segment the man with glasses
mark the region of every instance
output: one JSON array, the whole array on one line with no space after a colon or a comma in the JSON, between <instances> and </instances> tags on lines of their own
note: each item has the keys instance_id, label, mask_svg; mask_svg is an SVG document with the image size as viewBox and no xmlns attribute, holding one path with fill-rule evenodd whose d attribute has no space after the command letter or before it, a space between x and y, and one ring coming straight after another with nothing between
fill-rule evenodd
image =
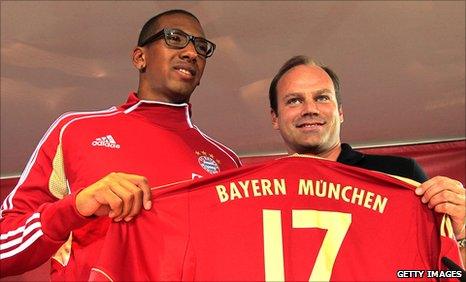
<instances>
[{"instance_id":1,"label":"man with glasses","mask_svg":"<svg viewBox=\"0 0 466 282\"><path fill-rule=\"evenodd\" d=\"M18 184L1 207L1 237L0 262L2 266L1 276L19 274L39 266L57 252L52 261L52 280L88 280L90 267L98 256L101 242L111 220L129 222L144 209L149 210L152 206L150 188L210 175L241 166L239 159L231 150L207 136L191 123L189 98L201 80L207 59L213 55L216 45L206 39L199 20L189 12L182 10L170 10L151 18L141 29L137 47L133 50L132 62L139 72L138 92L130 94L126 104L103 111L65 114L54 123L42 139L22 174Z\"/></svg>"}]
</instances>

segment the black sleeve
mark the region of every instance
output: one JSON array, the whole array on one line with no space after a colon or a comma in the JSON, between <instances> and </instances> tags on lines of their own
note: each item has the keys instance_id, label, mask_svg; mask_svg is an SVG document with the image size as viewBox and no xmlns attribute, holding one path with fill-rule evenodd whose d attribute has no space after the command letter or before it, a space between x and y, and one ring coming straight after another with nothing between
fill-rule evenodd
<instances>
[{"instance_id":1,"label":"black sleeve","mask_svg":"<svg viewBox=\"0 0 466 282\"><path fill-rule=\"evenodd\" d=\"M411 159L412 163L413 171L413 179L421 183L422 183L428 180L428 176L427 175L420 165L413 159Z\"/></svg>"},{"instance_id":2,"label":"black sleeve","mask_svg":"<svg viewBox=\"0 0 466 282\"><path fill-rule=\"evenodd\" d=\"M409 178L421 183L425 182L428 179L426 174L419 164L415 160L411 158L395 156L383 155L376 155L364 154L362 158L357 162L351 165L371 170L378 171L390 174L404 177Z\"/></svg>"}]
</instances>

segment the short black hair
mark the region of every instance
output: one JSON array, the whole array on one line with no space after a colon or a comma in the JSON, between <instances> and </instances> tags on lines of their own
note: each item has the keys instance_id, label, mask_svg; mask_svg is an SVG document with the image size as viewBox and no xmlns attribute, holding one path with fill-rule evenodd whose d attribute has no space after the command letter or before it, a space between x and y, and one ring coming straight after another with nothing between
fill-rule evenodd
<instances>
[{"instance_id":1,"label":"short black hair","mask_svg":"<svg viewBox=\"0 0 466 282\"><path fill-rule=\"evenodd\" d=\"M138 40L138 46L141 46L146 39L153 35L158 31L159 27L159 21L161 17L169 15L178 14L183 14L191 17L200 23L199 19L196 16L189 12L185 10L179 9L172 9L174 10L169 10L156 15L151 18L145 23L140 32Z\"/></svg>"},{"instance_id":2,"label":"short black hair","mask_svg":"<svg viewBox=\"0 0 466 282\"><path fill-rule=\"evenodd\" d=\"M301 65L310 65L317 66L321 68L328 74L332 81L334 85L335 93L338 106L339 108L342 104L340 92L340 82L338 77L335 72L328 67L314 60L307 56L302 55L298 55L293 57L283 64L283 65L273 79L270 85L269 92L269 100L271 109L278 115L277 94L277 85L279 81L286 72L295 67Z\"/></svg>"}]
</instances>

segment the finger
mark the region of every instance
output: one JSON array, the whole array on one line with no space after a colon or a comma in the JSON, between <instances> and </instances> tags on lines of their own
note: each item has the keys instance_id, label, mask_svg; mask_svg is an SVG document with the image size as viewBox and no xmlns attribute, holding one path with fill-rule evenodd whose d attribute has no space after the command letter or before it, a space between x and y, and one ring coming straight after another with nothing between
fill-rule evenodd
<instances>
[{"instance_id":1,"label":"finger","mask_svg":"<svg viewBox=\"0 0 466 282\"><path fill-rule=\"evenodd\" d=\"M107 203L110 208L109 217L117 221L119 221L117 219L121 214L123 210L123 202L121 198L112 191L107 191L107 195L106 197Z\"/></svg>"},{"instance_id":2,"label":"finger","mask_svg":"<svg viewBox=\"0 0 466 282\"><path fill-rule=\"evenodd\" d=\"M102 216L107 215L111 218L113 218L121 213L121 199L116 195L112 191L107 185L105 188L96 190L93 193L93 197L99 206L94 214L98 216Z\"/></svg>"},{"instance_id":3,"label":"finger","mask_svg":"<svg viewBox=\"0 0 466 282\"><path fill-rule=\"evenodd\" d=\"M143 176L132 174L124 174L124 177L129 181L136 185L142 190L143 194L143 205L146 210L150 209L152 205L152 195L150 187L147 178Z\"/></svg>"},{"instance_id":4,"label":"finger","mask_svg":"<svg viewBox=\"0 0 466 282\"><path fill-rule=\"evenodd\" d=\"M464 219L464 208L461 206L457 205L447 202L436 205L433 210L439 213L445 213L449 215L455 224L462 224Z\"/></svg>"},{"instance_id":5,"label":"finger","mask_svg":"<svg viewBox=\"0 0 466 282\"><path fill-rule=\"evenodd\" d=\"M444 203L437 205L434 210L437 212L441 213L445 213L449 215L452 220L452 224L453 230L454 233L456 238L464 238L464 228L465 220L464 222L465 211L464 207L456 205L449 203ZM454 214L458 215L460 216L454 216L456 215Z\"/></svg>"},{"instance_id":6,"label":"finger","mask_svg":"<svg viewBox=\"0 0 466 282\"><path fill-rule=\"evenodd\" d=\"M115 218L119 216L122 212L123 206L123 200L116 194L110 189L105 189L95 194L95 198L99 203L100 205L107 206L110 208L108 215L111 218Z\"/></svg>"},{"instance_id":7,"label":"finger","mask_svg":"<svg viewBox=\"0 0 466 282\"><path fill-rule=\"evenodd\" d=\"M115 221L119 221L126 217L130 212L133 205L134 200L134 196L127 188L123 186L118 183L114 183L111 187L111 191L120 199L121 205L121 212L116 216L114 218Z\"/></svg>"},{"instance_id":8,"label":"finger","mask_svg":"<svg viewBox=\"0 0 466 282\"><path fill-rule=\"evenodd\" d=\"M437 186L446 187L450 187L450 189L455 189L462 188L462 184L460 182L450 178L441 176L436 176L426 181L419 186L416 190L416 194L420 195L424 193L428 190L432 188Z\"/></svg>"},{"instance_id":9,"label":"finger","mask_svg":"<svg viewBox=\"0 0 466 282\"><path fill-rule=\"evenodd\" d=\"M428 202L428 207L431 208L436 205L441 203L448 202L449 202L456 205L464 205L464 197L449 190L443 190L436 194L431 197Z\"/></svg>"},{"instance_id":10,"label":"finger","mask_svg":"<svg viewBox=\"0 0 466 282\"><path fill-rule=\"evenodd\" d=\"M464 196L465 192L464 188L463 188L461 183L458 181L443 177L439 177L432 179L434 181L426 182L421 186L426 185L422 188L425 189L424 194L422 198L423 203L430 201L430 198L439 193L443 191L450 191L460 195Z\"/></svg>"},{"instance_id":11,"label":"finger","mask_svg":"<svg viewBox=\"0 0 466 282\"><path fill-rule=\"evenodd\" d=\"M440 181L439 181L437 185L441 185L458 194L465 194L465 189L460 181L457 181L457 180L444 177L442 177Z\"/></svg>"},{"instance_id":12,"label":"finger","mask_svg":"<svg viewBox=\"0 0 466 282\"><path fill-rule=\"evenodd\" d=\"M419 186L415 189L415 193L418 195L423 195L429 188L435 184L437 180L435 176L434 178L428 180L424 182Z\"/></svg>"},{"instance_id":13,"label":"finger","mask_svg":"<svg viewBox=\"0 0 466 282\"><path fill-rule=\"evenodd\" d=\"M140 212L141 208L142 208L143 194L142 190L137 186L131 182L125 179L121 179L120 184L122 186L133 195L132 207L131 205L129 213L124 219L125 221L129 221Z\"/></svg>"}]
</instances>

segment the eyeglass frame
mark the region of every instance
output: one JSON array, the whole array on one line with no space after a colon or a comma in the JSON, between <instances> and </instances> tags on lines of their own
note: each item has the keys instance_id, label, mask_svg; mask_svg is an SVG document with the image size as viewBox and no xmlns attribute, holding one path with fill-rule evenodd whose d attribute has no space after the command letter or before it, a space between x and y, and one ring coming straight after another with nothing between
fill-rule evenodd
<instances>
[{"instance_id":1,"label":"eyeglass frame","mask_svg":"<svg viewBox=\"0 0 466 282\"><path fill-rule=\"evenodd\" d=\"M144 40L140 45L139 43L139 47L142 47L155 41L163 37L164 40L167 45L178 49L182 49L186 47L190 42L192 42L194 46L197 53L205 58L208 58L212 56L215 50L216 46L214 43L202 37L198 37L188 34L182 30L174 28L163 28L162 30ZM171 31L176 31L181 33L186 36L188 40L185 46L181 47L175 46L172 45L167 42L167 36ZM212 45L212 51L210 55L209 56L200 54L196 47L195 39L196 40L200 40L198 39L204 40Z\"/></svg>"}]
</instances>

